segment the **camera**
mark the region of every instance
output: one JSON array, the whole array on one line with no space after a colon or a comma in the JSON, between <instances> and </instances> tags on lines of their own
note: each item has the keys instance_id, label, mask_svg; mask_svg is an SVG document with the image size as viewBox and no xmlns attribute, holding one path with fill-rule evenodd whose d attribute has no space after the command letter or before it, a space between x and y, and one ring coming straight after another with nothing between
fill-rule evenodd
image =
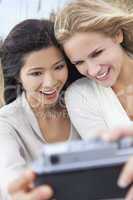
<instances>
[{"instance_id":1,"label":"camera","mask_svg":"<svg viewBox=\"0 0 133 200\"><path fill-rule=\"evenodd\" d=\"M54 191L54 195L53 199L60 200L102 200L117 199L124 198L126 194L128 188L122 189L117 186L117 181L121 170L123 166L130 156L133 155L133 148L131 139L124 139L118 142L112 143L108 143L97 139L92 141L88 140L84 141L75 141L67 143L46 144L43 148L38 160L33 162L32 167L37 176L35 183L36 186L43 184L50 185Z\"/></svg>"}]
</instances>

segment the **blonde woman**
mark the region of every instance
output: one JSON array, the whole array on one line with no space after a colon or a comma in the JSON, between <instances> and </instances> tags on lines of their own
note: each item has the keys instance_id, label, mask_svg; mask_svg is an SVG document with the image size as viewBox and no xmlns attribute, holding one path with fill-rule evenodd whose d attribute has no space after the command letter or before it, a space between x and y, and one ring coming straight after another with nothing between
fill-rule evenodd
<instances>
[{"instance_id":1,"label":"blonde woman","mask_svg":"<svg viewBox=\"0 0 133 200\"><path fill-rule=\"evenodd\" d=\"M127 8L125 11L106 2L101 0L75 0L65 6L63 10L57 15L55 26L55 33L57 38L62 46L70 61L74 64L78 71L86 77L77 81L70 86L66 93L66 104L71 120L80 134L84 135L84 139L88 139L96 137L102 131L106 133L119 126L124 127L132 123L133 119L133 16L132 12L129 13ZM124 173L128 180L128 184L133 180L133 176L128 176L126 171ZM133 195L132 190L127 199L132 199ZM129 173L133 174L132 168L128 167L128 171ZM132 166L130 162L129 162L128 166ZM122 132L119 134L123 137ZM131 135L133 135L133 131L131 131ZM115 132L119 135L118 131ZM127 131L125 134L128 135Z\"/></svg>"},{"instance_id":2,"label":"blonde woman","mask_svg":"<svg viewBox=\"0 0 133 200\"><path fill-rule=\"evenodd\" d=\"M70 117L73 123L81 135L84 135L84 138L91 138L95 136L99 130L106 130L111 129L117 126L130 123L133 119L133 80L132 76L133 70L133 61L132 57L133 47L133 15L126 13L118 8L114 7L107 3L101 0L77 0L67 5L57 17L55 28L56 37L62 45L66 54L81 74L85 75L86 78L77 81L69 88L66 94L66 102Z\"/></svg>"}]
</instances>

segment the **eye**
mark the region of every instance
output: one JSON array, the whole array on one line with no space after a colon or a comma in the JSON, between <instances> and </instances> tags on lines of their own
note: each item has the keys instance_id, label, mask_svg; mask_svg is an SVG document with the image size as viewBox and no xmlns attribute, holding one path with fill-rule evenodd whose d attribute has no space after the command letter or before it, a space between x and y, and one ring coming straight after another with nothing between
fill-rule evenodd
<instances>
[{"instance_id":1,"label":"eye","mask_svg":"<svg viewBox=\"0 0 133 200\"><path fill-rule=\"evenodd\" d=\"M78 61L74 63L73 64L77 66L78 66L82 64L83 64L84 61Z\"/></svg>"},{"instance_id":2,"label":"eye","mask_svg":"<svg viewBox=\"0 0 133 200\"><path fill-rule=\"evenodd\" d=\"M55 70L61 70L63 67L64 69L65 63L63 63L55 67Z\"/></svg>"},{"instance_id":3,"label":"eye","mask_svg":"<svg viewBox=\"0 0 133 200\"><path fill-rule=\"evenodd\" d=\"M37 72L33 72L28 75L34 76L38 76L42 75L42 72L36 71Z\"/></svg>"},{"instance_id":4,"label":"eye","mask_svg":"<svg viewBox=\"0 0 133 200\"><path fill-rule=\"evenodd\" d=\"M104 50L100 50L98 51L97 51L93 53L92 52L92 56L93 58L99 56L103 51Z\"/></svg>"}]
</instances>

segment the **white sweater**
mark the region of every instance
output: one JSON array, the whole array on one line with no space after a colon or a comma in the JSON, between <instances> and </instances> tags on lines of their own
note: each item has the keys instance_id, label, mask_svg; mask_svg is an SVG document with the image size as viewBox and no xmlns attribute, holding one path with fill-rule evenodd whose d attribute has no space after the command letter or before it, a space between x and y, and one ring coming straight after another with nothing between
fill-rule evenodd
<instances>
[{"instance_id":1,"label":"white sweater","mask_svg":"<svg viewBox=\"0 0 133 200\"><path fill-rule=\"evenodd\" d=\"M71 85L66 92L65 98L66 104L70 118L75 127L83 139L86 139L95 137L97 133L98 132L102 130L104 131L115 128L116 127L122 126L129 125L131 122L126 112L125 111L116 95L110 87L104 87L100 85L93 81L86 78L83 78L78 80Z\"/></svg>"},{"instance_id":2,"label":"white sweater","mask_svg":"<svg viewBox=\"0 0 133 200\"><path fill-rule=\"evenodd\" d=\"M37 120L26 99L24 93L13 102L7 105L3 106L0 110L0 197L2 192L2 198L1 196L0 200L7 200L6 187L8 183L17 177L20 172L21 174L27 165L31 163L31 161L37 158L42 148L42 147L46 142L41 133ZM70 136L68 140L66 141L68 142L72 140L79 140L81 139L79 135L76 131L75 129L71 124Z\"/></svg>"}]
</instances>

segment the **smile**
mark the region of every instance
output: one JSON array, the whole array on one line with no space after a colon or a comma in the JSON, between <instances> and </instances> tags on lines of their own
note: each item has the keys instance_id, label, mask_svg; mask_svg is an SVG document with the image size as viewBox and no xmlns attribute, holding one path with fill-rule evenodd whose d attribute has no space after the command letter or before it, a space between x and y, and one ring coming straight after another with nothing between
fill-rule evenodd
<instances>
[{"instance_id":1,"label":"smile","mask_svg":"<svg viewBox=\"0 0 133 200\"><path fill-rule=\"evenodd\" d=\"M107 79L108 77L109 71L110 73L110 68L107 69L107 70L99 75L96 76L96 79L101 81Z\"/></svg>"},{"instance_id":2,"label":"smile","mask_svg":"<svg viewBox=\"0 0 133 200\"><path fill-rule=\"evenodd\" d=\"M56 90L53 90L49 91L45 91L43 92L41 91L42 94L47 95L52 95L56 93L58 91Z\"/></svg>"}]
</instances>

